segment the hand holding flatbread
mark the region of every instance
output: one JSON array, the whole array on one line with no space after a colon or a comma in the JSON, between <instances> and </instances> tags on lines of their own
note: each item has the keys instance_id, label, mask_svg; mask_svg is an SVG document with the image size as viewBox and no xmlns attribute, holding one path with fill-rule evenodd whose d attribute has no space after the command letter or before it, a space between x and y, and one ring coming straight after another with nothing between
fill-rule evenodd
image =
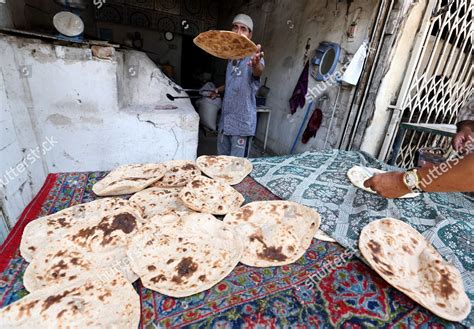
<instances>
[{"instance_id":1,"label":"hand holding flatbread","mask_svg":"<svg viewBox=\"0 0 474 329\"><path fill-rule=\"evenodd\" d=\"M348 170L347 175L352 184L357 187L371 193L376 194L375 191L365 186L364 182L369 179L375 175L382 174L388 172L379 169L360 166L354 166ZM408 193L398 198L412 198L417 197L420 193Z\"/></svg>"},{"instance_id":2,"label":"hand holding flatbread","mask_svg":"<svg viewBox=\"0 0 474 329\"><path fill-rule=\"evenodd\" d=\"M257 46L250 40L244 36L231 31L224 31L212 30L210 31L200 33L193 41L196 45L208 53L216 57L224 59L241 59L252 55L259 51L258 50Z\"/></svg>"}]
</instances>

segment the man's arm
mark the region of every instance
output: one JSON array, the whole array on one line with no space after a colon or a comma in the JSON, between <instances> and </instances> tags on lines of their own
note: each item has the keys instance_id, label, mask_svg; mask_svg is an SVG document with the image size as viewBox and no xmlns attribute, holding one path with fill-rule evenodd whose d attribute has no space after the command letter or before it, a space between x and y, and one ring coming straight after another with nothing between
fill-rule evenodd
<instances>
[{"instance_id":1,"label":"man's arm","mask_svg":"<svg viewBox=\"0 0 474 329\"><path fill-rule=\"evenodd\" d=\"M217 88L213 91L210 94L211 99L214 99L219 96L219 94L223 93L225 89L225 84Z\"/></svg>"},{"instance_id":2,"label":"man's arm","mask_svg":"<svg viewBox=\"0 0 474 329\"><path fill-rule=\"evenodd\" d=\"M262 64L261 59L263 58L264 54L261 50L261 45L257 45L257 52L253 55L249 64L252 68L252 75L257 78L261 76L263 72L264 68L264 65Z\"/></svg>"},{"instance_id":3,"label":"man's arm","mask_svg":"<svg viewBox=\"0 0 474 329\"><path fill-rule=\"evenodd\" d=\"M474 154L469 154L461 159L454 159L430 168L428 167L417 169L420 181L420 185L423 190L427 192L470 192L474 191ZM403 172L390 172L384 174L376 175L365 181L364 186L368 187L375 191L380 195L387 198L396 198L411 192L403 181Z\"/></svg>"}]
</instances>

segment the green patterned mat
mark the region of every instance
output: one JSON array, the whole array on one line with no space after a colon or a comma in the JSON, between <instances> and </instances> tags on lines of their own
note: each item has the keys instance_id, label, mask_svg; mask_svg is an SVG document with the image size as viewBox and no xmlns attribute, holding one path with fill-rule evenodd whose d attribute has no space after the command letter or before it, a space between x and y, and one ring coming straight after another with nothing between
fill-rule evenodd
<instances>
[{"instance_id":1,"label":"green patterned mat","mask_svg":"<svg viewBox=\"0 0 474 329\"><path fill-rule=\"evenodd\" d=\"M364 153L333 150L324 152L308 152L298 155L252 159L254 169L251 175L255 180L283 199L290 200L315 208L322 216L321 229L346 248L353 248L358 251L358 237L363 227L373 220L385 217L392 217L407 222L425 236L445 259L452 263L460 270L466 290L473 304L474 298L474 237L474 200L463 193L425 193L413 199L386 199L359 189L352 185L345 174L354 164L386 170L398 169L387 165ZM474 311L463 324L470 326L474 325Z\"/></svg>"}]
</instances>

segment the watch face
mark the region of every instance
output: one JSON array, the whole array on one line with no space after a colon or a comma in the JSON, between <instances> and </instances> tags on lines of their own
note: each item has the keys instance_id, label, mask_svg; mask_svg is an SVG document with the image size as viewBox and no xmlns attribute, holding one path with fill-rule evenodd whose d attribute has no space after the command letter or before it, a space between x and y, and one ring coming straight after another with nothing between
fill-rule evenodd
<instances>
[{"instance_id":1,"label":"watch face","mask_svg":"<svg viewBox=\"0 0 474 329\"><path fill-rule=\"evenodd\" d=\"M173 40L174 36L173 33L168 31L167 33L166 31L164 35L165 39L165 40L169 41Z\"/></svg>"},{"instance_id":2,"label":"watch face","mask_svg":"<svg viewBox=\"0 0 474 329\"><path fill-rule=\"evenodd\" d=\"M406 178L406 182L410 187L414 187L416 184L417 178L415 173L413 172L407 172Z\"/></svg>"}]
</instances>

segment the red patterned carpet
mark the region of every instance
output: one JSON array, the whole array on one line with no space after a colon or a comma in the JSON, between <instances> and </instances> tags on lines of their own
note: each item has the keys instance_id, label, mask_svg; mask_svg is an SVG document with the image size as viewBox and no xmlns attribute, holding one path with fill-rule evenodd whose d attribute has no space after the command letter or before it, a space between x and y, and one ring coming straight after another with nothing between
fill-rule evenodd
<instances>
[{"instance_id":1,"label":"red patterned carpet","mask_svg":"<svg viewBox=\"0 0 474 329\"><path fill-rule=\"evenodd\" d=\"M140 328L184 327L261 328L320 328L324 327L353 328L453 328L462 326L442 320L410 300L403 294L392 288L367 266L337 244L314 240L302 259L288 266L268 268L253 268L239 264L227 278L209 290L186 298L172 298L144 288L139 281L134 284L141 297L142 311ZM20 256L18 248L23 228L29 221L79 203L91 201L97 197L91 192L92 185L106 173L100 172L84 173L66 173L49 175L42 189L24 211L16 225L1 248L0 306L6 306L27 294L21 279L28 263ZM246 198L246 202L278 198L248 176L237 188Z\"/></svg>"}]
</instances>

